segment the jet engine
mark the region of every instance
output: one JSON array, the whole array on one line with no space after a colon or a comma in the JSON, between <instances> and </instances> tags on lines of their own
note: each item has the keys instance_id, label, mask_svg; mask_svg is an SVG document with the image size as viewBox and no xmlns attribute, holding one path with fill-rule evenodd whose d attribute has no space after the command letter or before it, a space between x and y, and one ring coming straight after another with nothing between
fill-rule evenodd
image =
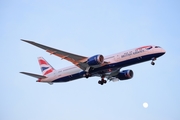
<instances>
[{"instance_id":1,"label":"jet engine","mask_svg":"<svg viewBox=\"0 0 180 120\"><path fill-rule=\"evenodd\" d=\"M89 58L88 57L87 64L91 66L95 65L99 65L104 63L104 59L103 55L95 55L93 56Z\"/></svg>"},{"instance_id":2,"label":"jet engine","mask_svg":"<svg viewBox=\"0 0 180 120\"><path fill-rule=\"evenodd\" d=\"M132 70L124 70L120 72L119 73L116 77L121 80L125 80L130 79L132 78L134 73L133 72Z\"/></svg>"}]
</instances>

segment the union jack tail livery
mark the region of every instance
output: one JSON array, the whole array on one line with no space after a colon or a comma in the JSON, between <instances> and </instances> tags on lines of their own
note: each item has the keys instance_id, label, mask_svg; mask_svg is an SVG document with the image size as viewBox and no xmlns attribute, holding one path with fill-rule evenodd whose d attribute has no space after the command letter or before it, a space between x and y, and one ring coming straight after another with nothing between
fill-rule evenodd
<instances>
[{"instance_id":1,"label":"union jack tail livery","mask_svg":"<svg viewBox=\"0 0 180 120\"><path fill-rule=\"evenodd\" d=\"M54 68L42 57L38 57L38 61L42 72L44 76L45 75L46 75L54 71Z\"/></svg>"}]
</instances>

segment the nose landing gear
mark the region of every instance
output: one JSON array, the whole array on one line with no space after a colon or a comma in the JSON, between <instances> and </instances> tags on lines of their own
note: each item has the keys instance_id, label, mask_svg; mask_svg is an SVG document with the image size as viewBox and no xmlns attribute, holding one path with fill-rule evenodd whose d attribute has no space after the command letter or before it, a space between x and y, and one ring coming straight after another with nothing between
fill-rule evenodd
<instances>
[{"instance_id":1,"label":"nose landing gear","mask_svg":"<svg viewBox=\"0 0 180 120\"><path fill-rule=\"evenodd\" d=\"M156 58L152 58L152 60L151 65L155 65L155 62L153 62L157 59Z\"/></svg>"},{"instance_id":2,"label":"nose landing gear","mask_svg":"<svg viewBox=\"0 0 180 120\"><path fill-rule=\"evenodd\" d=\"M152 60L151 65L155 65L155 61L154 63Z\"/></svg>"},{"instance_id":3,"label":"nose landing gear","mask_svg":"<svg viewBox=\"0 0 180 120\"><path fill-rule=\"evenodd\" d=\"M151 65L155 65L155 61L154 63L152 60Z\"/></svg>"}]
</instances>

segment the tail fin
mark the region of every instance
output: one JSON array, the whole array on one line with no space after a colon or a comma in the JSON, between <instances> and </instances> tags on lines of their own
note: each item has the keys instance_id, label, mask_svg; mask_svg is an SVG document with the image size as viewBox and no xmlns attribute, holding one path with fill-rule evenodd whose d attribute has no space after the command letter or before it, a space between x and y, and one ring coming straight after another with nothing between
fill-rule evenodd
<instances>
[{"instance_id":1,"label":"tail fin","mask_svg":"<svg viewBox=\"0 0 180 120\"><path fill-rule=\"evenodd\" d=\"M54 71L54 68L42 57L38 57L38 61L42 72L44 76L45 75L46 75Z\"/></svg>"}]
</instances>

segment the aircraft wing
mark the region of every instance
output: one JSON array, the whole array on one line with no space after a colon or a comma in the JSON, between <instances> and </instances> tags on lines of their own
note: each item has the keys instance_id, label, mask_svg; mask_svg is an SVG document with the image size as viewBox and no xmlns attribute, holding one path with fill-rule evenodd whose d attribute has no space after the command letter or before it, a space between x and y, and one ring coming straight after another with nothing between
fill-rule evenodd
<instances>
[{"instance_id":1,"label":"aircraft wing","mask_svg":"<svg viewBox=\"0 0 180 120\"><path fill-rule=\"evenodd\" d=\"M87 61L88 57L78 55L67 52L60 50L50 47L31 41L27 40L20 39L23 41L31 44L45 50L51 54L55 55L61 58L71 62L80 68L84 70L86 70L89 66L89 65L85 63Z\"/></svg>"}]
</instances>

